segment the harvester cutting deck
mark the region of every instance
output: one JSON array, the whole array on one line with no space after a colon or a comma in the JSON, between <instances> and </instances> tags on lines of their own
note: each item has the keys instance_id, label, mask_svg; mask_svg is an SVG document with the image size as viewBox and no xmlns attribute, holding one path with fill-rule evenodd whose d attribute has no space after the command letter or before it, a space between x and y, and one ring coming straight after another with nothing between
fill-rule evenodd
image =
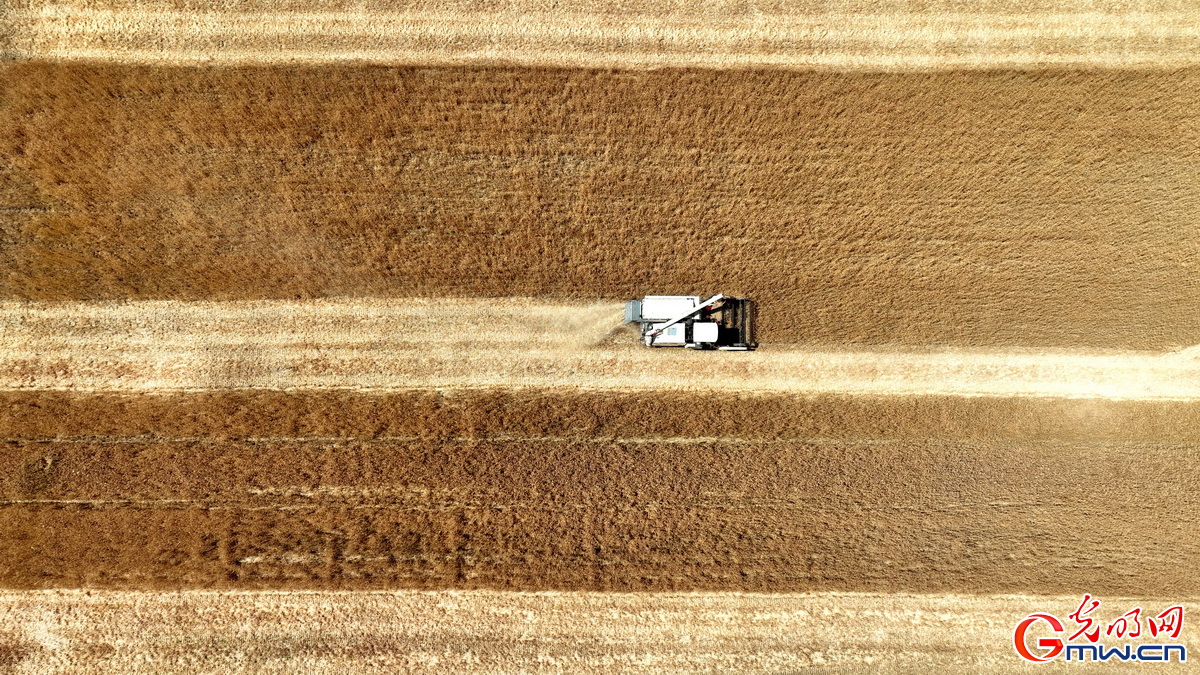
<instances>
[{"instance_id":1,"label":"harvester cutting deck","mask_svg":"<svg viewBox=\"0 0 1200 675\"><path fill-rule=\"evenodd\" d=\"M640 323L642 339L647 347L682 347L694 349L715 349L729 351L753 350L757 345L753 340L754 307L751 300L718 294L703 301L700 296L646 296L640 300L631 300L626 303L625 323Z\"/></svg>"}]
</instances>

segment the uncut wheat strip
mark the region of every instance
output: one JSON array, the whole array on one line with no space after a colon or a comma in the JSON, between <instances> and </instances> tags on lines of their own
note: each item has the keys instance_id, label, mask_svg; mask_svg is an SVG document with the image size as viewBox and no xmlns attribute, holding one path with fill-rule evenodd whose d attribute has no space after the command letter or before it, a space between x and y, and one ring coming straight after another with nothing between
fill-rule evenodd
<instances>
[{"instance_id":1,"label":"uncut wheat strip","mask_svg":"<svg viewBox=\"0 0 1200 675\"><path fill-rule=\"evenodd\" d=\"M642 348L634 331L622 327L620 303L557 303L525 299L368 299L364 300L201 302L145 301L113 304L0 302L0 388L102 391L198 390L242 388L398 390L440 388L575 388L585 390L688 390L887 394L1005 395L1190 400L1200 398L1200 362L1193 350L1164 354L1137 352L892 351L879 349L806 349L801 345L772 345L752 353L706 353Z\"/></svg>"},{"instance_id":2,"label":"uncut wheat strip","mask_svg":"<svg viewBox=\"0 0 1200 675\"><path fill-rule=\"evenodd\" d=\"M586 67L763 67L889 69L983 68L1056 65L1095 66L1181 66L1200 62L1200 10L1150 11L1095 11L1095 5L1066 5L1067 10L1036 13L861 13L756 9L719 1L699 11L676 12L664 4L646 3L622 14L577 6L557 12L529 2L503 12L462 9L455 11L177 11L134 8L96 9L83 4L31 2L7 13L11 57L32 60L91 60L157 63L237 63L350 61L422 65L485 63Z\"/></svg>"},{"instance_id":3,"label":"uncut wheat strip","mask_svg":"<svg viewBox=\"0 0 1200 675\"><path fill-rule=\"evenodd\" d=\"M910 670L949 665L960 672L1013 672L1024 667L1011 646L1013 626L1032 611L1046 611L1065 618L1079 602L1077 597L959 596L893 594L591 593L537 593L480 591L320 592L123 592L84 590L0 593L0 619L5 627L1 653L21 672L215 672L232 672L252 665L256 670L318 673L395 672L399 669L430 668L445 672L491 672L527 668L589 672L781 672L805 668ZM1095 616L1105 621L1136 605L1155 612L1181 599L1105 599ZM1180 643L1194 643L1198 635L1194 623L1185 621ZM1196 612L1196 602L1188 601L1185 612Z\"/></svg>"}]
</instances>

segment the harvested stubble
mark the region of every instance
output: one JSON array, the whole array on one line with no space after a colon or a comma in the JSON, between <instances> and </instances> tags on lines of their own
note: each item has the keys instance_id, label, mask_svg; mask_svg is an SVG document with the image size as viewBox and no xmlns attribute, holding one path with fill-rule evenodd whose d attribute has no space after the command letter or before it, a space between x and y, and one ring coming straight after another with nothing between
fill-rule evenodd
<instances>
[{"instance_id":1,"label":"harvested stubble","mask_svg":"<svg viewBox=\"0 0 1200 675\"><path fill-rule=\"evenodd\" d=\"M628 593L388 592L304 592L284 593L200 592L130 593L88 590L53 593L2 593L0 603L0 663L33 672L64 671L83 674L118 672L132 674L195 673L199 662L210 672L277 671L336 675L434 670L449 673L492 673L519 670L560 670L583 673L762 673L801 672L811 668L823 673L922 673L931 669L988 674L1079 672L1079 664L1029 664L1023 669L1010 645L1012 626L1033 608L1065 616L1078 604L1079 597L876 595L852 594ZM1131 606L1162 608L1162 599L1144 598L1112 602L1107 597L1096 617L1108 621ZM1180 640L1190 646L1200 634L1194 622L1185 622ZM1189 663L1159 664L1154 672L1186 672ZM1199 608L1190 600L1184 602L1189 617Z\"/></svg>"},{"instance_id":2,"label":"harvested stubble","mask_svg":"<svg viewBox=\"0 0 1200 675\"><path fill-rule=\"evenodd\" d=\"M0 126L12 214L3 218L4 297L49 300L151 298L308 298L326 296L540 296L619 299L637 294L724 291L761 300L761 338L767 342L864 343L1169 348L1200 343L1200 287L1193 273L1200 247L1192 216L1200 206L1199 71L998 72L907 74L351 67L191 69L53 64L5 65Z\"/></svg>"},{"instance_id":3,"label":"harvested stubble","mask_svg":"<svg viewBox=\"0 0 1200 675\"><path fill-rule=\"evenodd\" d=\"M725 354L687 350L651 350L639 345L636 329L622 325L620 302L552 302L526 299L408 298L313 301L144 301L120 303L0 301L0 329L9 341L0 347L0 388L143 392L215 389L347 389L389 391L420 389L561 388L591 391L653 391L845 393L901 395L928 394L1112 397L1140 400L1200 400L1200 360L1195 347L1166 353L1104 350L894 349L807 349L769 344L753 353Z\"/></svg>"},{"instance_id":4,"label":"harvested stubble","mask_svg":"<svg viewBox=\"0 0 1200 675\"><path fill-rule=\"evenodd\" d=\"M369 0L365 1L245 0L199 3L188 0L4 0L7 11L0 15L0 38L8 27L9 42L0 41L0 54L27 60L90 60L166 64L204 64L374 62L392 65L515 64L526 66L647 68L684 66L726 68L770 67L884 70L1069 66L1080 67L1183 66L1198 63L1197 12L1187 0L1145 0L1133 6L1116 0L989 0L967 3L956 0L895 1L759 0L623 0L618 3L533 0L482 2L471 0Z\"/></svg>"}]
</instances>

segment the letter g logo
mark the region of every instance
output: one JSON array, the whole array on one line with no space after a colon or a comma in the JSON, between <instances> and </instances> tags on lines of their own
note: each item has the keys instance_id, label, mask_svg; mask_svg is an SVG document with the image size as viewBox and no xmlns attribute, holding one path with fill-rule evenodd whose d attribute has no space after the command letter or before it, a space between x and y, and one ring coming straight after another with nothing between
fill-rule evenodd
<instances>
[{"instance_id":1,"label":"letter g logo","mask_svg":"<svg viewBox=\"0 0 1200 675\"><path fill-rule=\"evenodd\" d=\"M1061 653L1064 647L1063 641L1059 638L1051 638L1047 637L1039 638L1037 642L1038 648L1050 650L1042 655L1037 655L1030 651L1026 644L1026 634L1032 625L1040 620L1046 621L1055 632L1063 632L1063 625L1055 616L1043 613L1034 613L1029 615L1017 625L1014 631L1014 646L1018 654L1026 660L1037 663L1042 663L1051 661Z\"/></svg>"}]
</instances>

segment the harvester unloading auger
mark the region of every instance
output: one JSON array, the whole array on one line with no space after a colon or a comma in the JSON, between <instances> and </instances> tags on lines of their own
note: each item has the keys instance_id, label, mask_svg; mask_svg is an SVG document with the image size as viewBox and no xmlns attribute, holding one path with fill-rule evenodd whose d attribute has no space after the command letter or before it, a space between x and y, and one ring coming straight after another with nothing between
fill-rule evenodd
<instances>
[{"instance_id":1,"label":"harvester unloading auger","mask_svg":"<svg viewBox=\"0 0 1200 675\"><path fill-rule=\"evenodd\" d=\"M756 348L753 334L754 306L751 300L718 294L703 301L700 296L646 296L640 300L630 300L625 305L625 323L639 323L644 344L650 347L682 347L694 349L715 349L727 351L746 351Z\"/></svg>"}]
</instances>

